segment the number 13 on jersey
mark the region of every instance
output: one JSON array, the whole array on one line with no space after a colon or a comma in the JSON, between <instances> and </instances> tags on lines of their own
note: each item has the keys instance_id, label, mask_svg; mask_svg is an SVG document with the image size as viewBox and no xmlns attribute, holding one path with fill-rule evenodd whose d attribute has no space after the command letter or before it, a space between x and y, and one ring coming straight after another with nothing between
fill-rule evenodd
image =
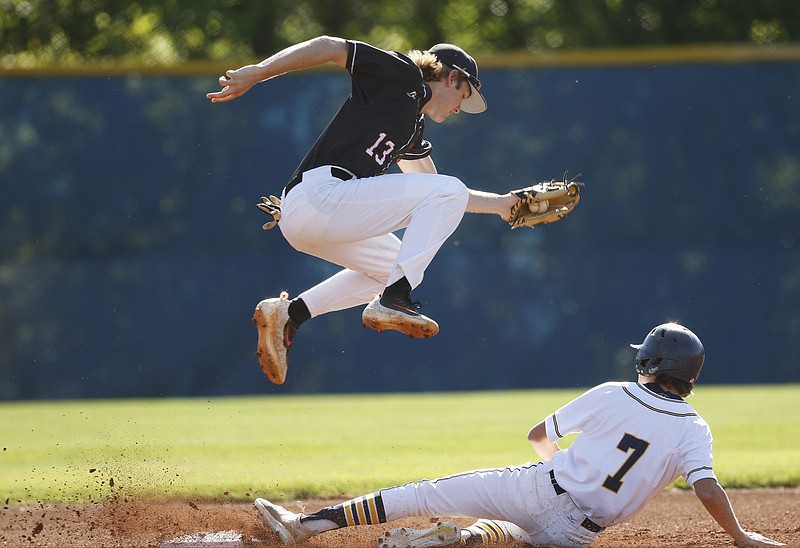
<instances>
[{"instance_id":1,"label":"number 13 on jersey","mask_svg":"<svg viewBox=\"0 0 800 548\"><path fill-rule=\"evenodd\" d=\"M386 137L386 133L381 132L374 144L364 151L371 157L372 157L377 164L382 166L386 163L387 157L395 150L395 144L389 140L385 141L382 152L381 154L380 151L376 152L376 148L383 142Z\"/></svg>"}]
</instances>

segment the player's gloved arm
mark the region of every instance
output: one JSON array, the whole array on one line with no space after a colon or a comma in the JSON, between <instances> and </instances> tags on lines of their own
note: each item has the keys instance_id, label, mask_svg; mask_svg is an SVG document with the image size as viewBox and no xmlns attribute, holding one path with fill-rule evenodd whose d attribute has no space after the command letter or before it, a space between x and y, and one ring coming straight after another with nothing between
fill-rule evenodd
<instances>
[{"instance_id":1,"label":"player's gloved arm","mask_svg":"<svg viewBox=\"0 0 800 548\"><path fill-rule=\"evenodd\" d=\"M550 441L547 437L544 420L531 429L528 434L527 438L536 453L545 461L549 461L560 448L557 444Z\"/></svg>"},{"instance_id":2,"label":"player's gloved arm","mask_svg":"<svg viewBox=\"0 0 800 548\"><path fill-rule=\"evenodd\" d=\"M246 65L238 69L226 71L225 75L219 78L219 83L222 87L221 91L208 93L207 98L214 102L226 102L239 97L245 93L256 84L263 81L293 71L321 65L327 62L332 62L345 68L348 50L347 44L344 39L326 36L321 36L289 47L256 64Z\"/></svg>"},{"instance_id":3,"label":"player's gloved arm","mask_svg":"<svg viewBox=\"0 0 800 548\"><path fill-rule=\"evenodd\" d=\"M566 171L562 180L543 181L533 186L510 192L517 198L517 203L512 206L511 212L507 221L512 229L523 227L534 228L539 225L548 224L563 219L577 206L580 200L581 188L585 183L576 180L578 176L569 179Z\"/></svg>"},{"instance_id":4,"label":"player's gloved arm","mask_svg":"<svg viewBox=\"0 0 800 548\"><path fill-rule=\"evenodd\" d=\"M504 221L508 221L511 215L512 206L517 203L518 199L513 194L509 193L501 195L494 193L469 189L469 199L466 212L469 213L495 214L500 216Z\"/></svg>"},{"instance_id":5,"label":"player's gloved arm","mask_svg":"<svg viewBox=\"0 0 800 548\"><path fill-rule=\"evenodd\" d=\"M725 491L714 478L704 478L695 482L693 486L695 493L706 509L716 522L729 534L733 537L735 545L741 547L784 546L784 544L772 540L757 533L743 530L738 521Z\"/></svg>"}]
</instances>

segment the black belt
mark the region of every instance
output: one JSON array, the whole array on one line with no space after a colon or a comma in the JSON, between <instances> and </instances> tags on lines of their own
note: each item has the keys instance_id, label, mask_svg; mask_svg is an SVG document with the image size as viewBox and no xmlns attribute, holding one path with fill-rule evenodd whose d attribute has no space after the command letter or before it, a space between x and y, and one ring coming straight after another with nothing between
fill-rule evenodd
<instances>
[{"instance_id":1,"label":"black belt","mask_svg":"<svg viewBox=\"0 0 800 548\"><path fill-rule=\"evenodd\" d=\"M353 178L352 174L346 170L335 166L330 166L331 175L341 180L349 180ZM286 186L284 192L284 196L288 194L289 191L302 181L302 173L292 179Z\"/></svg>"},{"instance_id":2,"label":"black belt","mask_svg":"<svg viewBox=\"0 0 800 548\"><path fill-rule=\"evenodd\" d=\"M594 533L598 533L604 530L606 528L597 524L591 520L587 516L580 525L584 528ZM553 486L557 496L567 492L556 482L554 471L550 469L549 473L551 482Z\"/></svg>"}]
</instances>

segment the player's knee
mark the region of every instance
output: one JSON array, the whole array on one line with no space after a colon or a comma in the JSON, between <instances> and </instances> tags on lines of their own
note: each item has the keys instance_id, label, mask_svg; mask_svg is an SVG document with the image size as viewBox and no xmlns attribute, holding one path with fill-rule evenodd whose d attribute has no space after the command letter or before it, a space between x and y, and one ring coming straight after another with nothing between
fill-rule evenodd
<instances>
[{"instance_id":1,"label":"player's knee","mask_svg":"<svg viewBox=\"0 0 800 548\"><path fill-rule=\"evenodd\" d=\"M442 196L455 201L463 203L465 209L469 198L469 190L463 182L456 177L445 175L441 175L442 178L439 190Z\"/></svg>"}]
</instances>

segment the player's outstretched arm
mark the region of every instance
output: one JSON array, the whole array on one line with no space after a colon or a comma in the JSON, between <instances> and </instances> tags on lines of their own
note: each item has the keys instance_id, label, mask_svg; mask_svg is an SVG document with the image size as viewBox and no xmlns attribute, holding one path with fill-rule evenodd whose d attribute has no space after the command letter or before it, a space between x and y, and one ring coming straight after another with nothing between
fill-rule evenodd
<instances>
[{"instance_id":1,"label":"player's outstretched arm","mask_svg":"<svg viewBox=\"0 0 800 548\"><path fill-rule=\"evenodd\" d=\"M347 45L344 39L326 36L322 36L294 45L279 52L257 64L247 65L235 70L229 70L219 78L219 83L222 87L221 91L208 93L207 98L213 102L226 102L239 97L245 93L256 84L271 78L293 71L321 65L327 62L332 62L342 67L346 66L347 52Z\"/></svg>"},{"instance_id":2,"label":"player's outstretched arm","mask_svg":"<svg viewBox=\"0 0 800 548\"><path fill-rule=\"evenodd\" d=\"M517 198L510 193L501 195L494 193L469 189L469 199L466 212L471 213L496 214L506 221L510 218L512 206L517 203Z\"/></svg>"},{"instance_id":3,"label":"player's outstretched arm","mask_svg":"<svg viewBox=\"0 0 800 548\"><path fill-rule=\"evenodd\" d=\"M743 547L784 546L784 544L770 539L758 533L745 531L740 526L726 493L716 480L712 478L704 478L695 482L693 486L695 493L711 516L725 531L733 537L736 546Z\"/></svg>"}]
</instances>

